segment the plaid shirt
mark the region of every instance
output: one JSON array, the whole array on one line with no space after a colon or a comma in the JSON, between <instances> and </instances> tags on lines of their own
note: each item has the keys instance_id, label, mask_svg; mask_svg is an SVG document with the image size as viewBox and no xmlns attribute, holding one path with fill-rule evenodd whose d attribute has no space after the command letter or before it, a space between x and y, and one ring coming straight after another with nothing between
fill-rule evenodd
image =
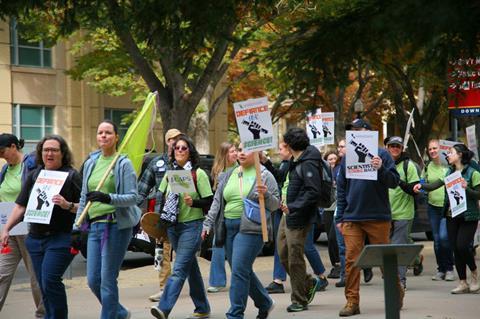
<instances>
[{"instance_id":1,"label":"plaid shirt","mask_svg":"<svg viewBox=\"0 0 480 319\"><path fill-rule=\"evenodd\" d=\"M152 159L143 173L140 179L137 184L138 190L137 205L141 205L148 197L152 190L152 188L155 193L157 191L164 176L166 172L168 165L168 158L167 154L163 154Z\"/></svg>"}]
</instances>

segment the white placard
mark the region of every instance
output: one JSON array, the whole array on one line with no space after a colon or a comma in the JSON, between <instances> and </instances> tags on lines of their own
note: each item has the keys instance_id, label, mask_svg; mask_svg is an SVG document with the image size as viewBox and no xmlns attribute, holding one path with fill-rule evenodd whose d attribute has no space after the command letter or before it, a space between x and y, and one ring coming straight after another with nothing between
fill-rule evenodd
<instances>
[{"instance_id":1,"label":"white placard","mask_svg":"<svg viewBox=\"0 0 480 319\"><path fill-rule=\"evenodd\" d=\"M476 132L476 128L475 125L472 125L468 127L467 126L466 131L467 142L468 148L475 154L475 158L478 162L479 158L478 149L477 138L475 132Z\"/></svg>"},{"instance_id":2,"label":"white placard","mask_svg":"<svg viewBox=\"0 0 480 319\"><path fill-rule=\"evenodd\" d=\"M368 180L377 180L377 171L371 163L372 158L378 155L378 131L346 131L346 178Z\"/></svg>"},{"instance_id":3,"label":"white placard","mask_svg":"<svg viewBox=\"0 0 480 319\"><path fill-rule=\"evenodd\" d=\"M252 99L234 103L234 108L237 125L243 147L246 151L255 151L266 150L274 147L273 140L273 129L267 97Z\"/></svg>"},{"instance_id":4,"label":"white placard","mask_svg":"<svg viewBox=\"0 0 480 319\"><path fill-rule=\"evenodd\" d=\"M445 166L448 166L449 164L446 158L447 158L447 153L448 153L450 148L459 143L455 141L439 140L439 153L441 164Z\"/></svg>"},{"instance_id":5,"label":"white placard","mask_svg":"<svg viewBox=\"0 0 480 319\"><path fill-rule=\"evenodd\" d=\"M0 231L2 231L4 226L5 226L16 204L13 202L0 202ZM27 223L23 222L21 222L18 224L9 231L9 235L11 236L20 235L26 235L28 232L28 227Z\"/></svg>"},{"instance_id":6,"label":"white placard","mask_svg":"<svg viewBox=\"0 0 480 319\"><path fill-rule=\"evenodd\" d=\"M322 113L322 128L324 140L324 144L327 145L331 145L335 144L335 113L333 112L326 112Z\"/></svg>"},{"instance_id":7,"label":"white placard","mask_svg":"<svg viewBox=\"0 0 480 319\"><path fill-rule=\"evenodd\" d=\"M41 170L31 191L24 218L25 223L26 222L45 224L49 224L54 206L52 199L54 195L59 194L68 176L68 172L45 170Z\"/></svg>"},{"instance_id":8,"label":"white placard","mask_svg":"<svg viewBox=\"0 0 480 319\"><path fill-rule=\"evenodd\" d=\"M166 173L168 183L172 192L177 193L192 193L196 192L192 174L190 170L168 170Z\"/></svg>"},{"instance_id":9,"label":"white placard","mask_svg":"<svg viewBox=\"0 0 480 319\"><path fill-rule=\"evenodd\" d=\"M322 116L321 109L318 109L307 115L306 131L310 141L310 144L318 147L324 145L324 136L322 132Z\"/></svg>"},{"instance_id":10,"label":"white placard","mask_svg":"<svg viewBox=\"0 0 480 319\"><path fill-rule=\"evenodd\" d=\"M464 212L467 208L467 204L465 190L461 185L463 179L462 178L460 171L457 171L447 176L446 176L444 180L450 204L450 208L452 213L452 218Z\"/></svg>"},{"instance_id":11,"label":"white placard","mask_svg":"<svg viewBox=\"0 0 480 319\"><path fill-rule=\"evenodd\" d=\"M145 231L142 230L140 233L135 234L135 238L141 240L148 242L150 242L150 239L148 235Z\"/></svg>"}]
</instances>

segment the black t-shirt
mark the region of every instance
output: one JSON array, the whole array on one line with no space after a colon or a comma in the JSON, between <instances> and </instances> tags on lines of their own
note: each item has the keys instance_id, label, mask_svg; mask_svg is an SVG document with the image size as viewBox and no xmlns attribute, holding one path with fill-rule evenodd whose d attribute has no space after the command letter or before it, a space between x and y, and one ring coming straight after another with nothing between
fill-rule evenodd
<instances>
[{"instance_id":1,"label":"black t-shirt","mask_svg":"<svg viewBox=\"0 0 480 319\"><path fill-rule=\"evenodd\" d=\"M62 232L67 233L71 232L75 218L75 214L67 210L63 209L56 204L53 209L52 216L49 224L31 223L29 225L29 233L36 235L43 235L47 233L55 233ZM68 167L63 167L57 170L70 173L69 174L60 192L60 193L67 201L77 203L79 202L81 189L81 178L79 173L74 168ZM29 173L20 193L16 200L16 204L26 207L33 187L38 176L43 167L39 167Z\"/></svg>"}]
</instances>

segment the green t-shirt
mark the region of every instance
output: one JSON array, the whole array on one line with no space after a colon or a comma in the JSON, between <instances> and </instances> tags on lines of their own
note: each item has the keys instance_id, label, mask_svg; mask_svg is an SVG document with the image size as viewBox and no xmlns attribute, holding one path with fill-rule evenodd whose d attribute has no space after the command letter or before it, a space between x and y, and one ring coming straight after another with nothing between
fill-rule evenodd
<instances>
[{"instance_id":1,"label":"green t-shirt","mask_svg":"<svg viewBox=\"0 0 480 319\"><path fill-rule=\"evenodd\" d=\"M430 183L434 182L438 180L443 180L449 168L443 165L438 165L434 162L430 162L427 167L427 171L423 173L426 180L426 183ZM443 207L445 198L445 187L443 186L435 190L428 192L428 203L433 206L438 207Z\"/></svg>"},{"instance_id":2,"label":"green t-shirt","mask_svg":"<svg viewBox=\"0 0 480 319\"><path fill-rule=\"evenodd\" d=\"M406 193L398 186L393 189L389 188L389 198L392 214L392 220L410 220L414 218L415 208L415 204L413 196ZM404 168L404 163L403 161L396 165L396 169L400 176L400 180L407 182L408 184L420 181L417 170L413 162L409 161L407 169L407 177L406 179Z\"/></svg>"},{"instance_id":3,"label":"green t-shirt","mask_svg":"<svg viewBox=\"0 0 480 319\"><path fill-rule=\"evenodd\" d=\"M196 171L197 182L196 187L201 196L196 192L188 194L195 200L196 199L208 197L213 195L208 175L200 167ZM178 222L187 222L204 218L202 209L188 206L184 201L184 194L180 194L179 203L180 207L179 208ZM166 195L170 192L170 186L166 178L164 177L158 189Z\"/></svg>"},{"instance_id":4,"label":"green t-shirt","mask_svg":"<svg viewBox=\"0 0 480 319\"><path fill-rule=\"evenodd\" d=\"M9 165L5 173L4 180L0 186L0 202L15 202L16 199L21 190L21 179L22 173L23 163L19 163L19 164L12 166Z\"/></svg>"},{"instance_id":5,"label":"green t-shirt","mask_svg":"<svg viewBox=\"0 0 480 319\"><path fill-rule=\"evenodd\" d=\"M281 192L281 196L282 202L283 205L287 205L287 193L289 182L289 175L287 172L286 178L283 185Z\"/></svg>"},{"instance_id":6,"label":"green t-shirt","mask_svg":"<svg viewBox=\"0 0 480 319\"><path fill-rule=\"evenodd\" d=\"M236 219L240 218L243 213L244 207L242 196L240 196L240 182L238 174L239 170L238 166L232 173L224 189L223 196L226 202L225 211L225 218L230 219ZM247 197L255 181L256 177L256 171L254 166L253 166L243 170L242 186L243 188L243 197Z\"/></svg>"},{"instance_id":7,"label":"green t-shirt","mask_svg":"<svg viewBox=\"0 0 480 319\"><path fill-rule=\"evenodd\" d=\"M99 183L108 167L111 163L115 156L115 153L114 155L107 157L100 155L90 176L87 183L88 191L94 191ZM115 206L99 202L93 202L90 209L89 208L88 214L90 219L101 216L111 213L115 212ZM111 171L102 187L98 190L107 194L115 193L115 176L113 175L113 171Z\"/></svg>"}]
</instances>

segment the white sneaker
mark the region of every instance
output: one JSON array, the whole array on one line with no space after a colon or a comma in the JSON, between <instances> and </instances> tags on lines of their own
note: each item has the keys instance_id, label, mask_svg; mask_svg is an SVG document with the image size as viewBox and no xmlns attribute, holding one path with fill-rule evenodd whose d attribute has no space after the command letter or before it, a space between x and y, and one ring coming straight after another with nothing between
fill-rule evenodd
<instances>
[{"instance_id":1,"label":"white sneaker","mask_svg":"<svg viewBox=\"0 0 480 319\"><path fill-rule=\"evenodd\" d=\"M460 282L458 286L452 290L451 291L452 294L464 294L470 292L470 290L468 284L464 282Z\"/></svg>"},{"instance_id":2,"label":"white sneaker","mask_svg":"<svg viewBox=\"0 0 480 319\"><path fill-rule=\"evenodd\" d=\"M472 273L470 285L470 292L473 293L480 293L480 286L478 282L477 274L476 273L474 274Z\"/></svg>"},{"instance_id":3,"label":"white sneaker","mask_svg":"<svg viewBox=\"0 0 480 319\"><path fill-rule=\"evenodd\" d=\"M454 271L447 271L445 274L445 281L454 281L455 279L455 275Z\"/></svg>"},{"instance_id":4,"label":"white sneaker","mask_svg":"<svg viewBox=\"0 0 480 319\"><path fill-rule=\"evenodd\" d=\"M436 273L432 278L433 281L441 281L445 279L446 274L442 272L440 272L440 271Z\"/></svg>"},{"instance_id":5,"label":"white sneaker","mask_svg":"<svg viewBox=\"0 0 480 319\"><path fill-rule=\"evenodd\" d=\"M160 299L163 292L163 288L162 290L161 288L159 292L148 297L148 299L152 302L158 302Z\"/></svg>"}]
</instances>

